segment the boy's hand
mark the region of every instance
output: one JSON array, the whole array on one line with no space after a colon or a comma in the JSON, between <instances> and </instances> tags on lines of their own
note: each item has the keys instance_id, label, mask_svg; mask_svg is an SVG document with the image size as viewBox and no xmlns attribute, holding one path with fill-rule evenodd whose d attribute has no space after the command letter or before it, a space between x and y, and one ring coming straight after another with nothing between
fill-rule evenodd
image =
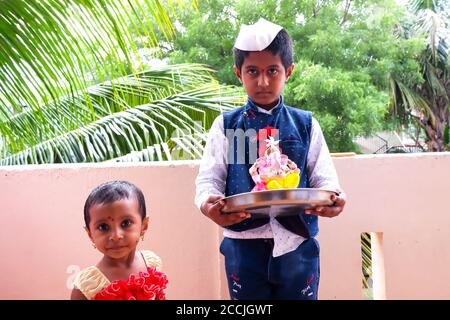
<instances>
[{"instance_id":1,"label":"boy's hand","mask_svg":"<svg viewBox=\"0 0 450 320\"><path fill-rule=\"evenodd\" d=\"M223 200L219 201L223 196L217 195L210 195L206 201L202 204L200 209L204 215L211 219L217 224L224 227L238 223L242 221L251 217L251 213L246 212L224 213L220 210L224 207L225 203Z\"/></svg>"},{"instance_id":2,"label":"boy's hand","mask_svg":"<svg viewBox=\"0 0 450 320\"><path fill-rule=\"evenodd\" d=\"M329 217L329 218L337 216L342 212L346 203L346 197L344 193L343 192L338 196L334 194L329 198L333 201L333 205L331 206L317 207L313 209L309 209L305 210L306 215L307 214L315 214L319 216L325 217Z\"/></svg>"}]
</instances>

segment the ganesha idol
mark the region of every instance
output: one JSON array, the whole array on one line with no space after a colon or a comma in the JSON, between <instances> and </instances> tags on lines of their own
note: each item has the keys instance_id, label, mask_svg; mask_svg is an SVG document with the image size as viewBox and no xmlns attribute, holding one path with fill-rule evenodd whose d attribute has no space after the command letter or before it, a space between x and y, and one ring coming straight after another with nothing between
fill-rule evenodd
<instances>
[{"instance_id":1,"label":"ganesha idol","mask_svg":"<svg viewBox=\"0 0 450 320\"><path fill-rule=\"evenodd\" d=\"M275 141L273 137L269 136L265 141L265 149L249 170L250 175L255 183L255 187L251 191L258 191L282 189L295 188L299 185L300 179L300 171L295 163L282 153L279 147L279 141Z\"/></svg>"}]
</instances>

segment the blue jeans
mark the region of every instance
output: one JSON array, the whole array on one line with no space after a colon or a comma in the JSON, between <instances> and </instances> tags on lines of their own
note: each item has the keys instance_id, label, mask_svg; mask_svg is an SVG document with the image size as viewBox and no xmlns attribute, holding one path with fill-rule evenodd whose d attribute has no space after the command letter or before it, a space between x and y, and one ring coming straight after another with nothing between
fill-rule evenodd
<instances>
[{"instance_id":1,"label":"blue jeans","mask_svg":"<svg viewBox=\"0 0 450 320\"><path fill-rule=\"evenodd\" d=\"M230 296L232 300L317 300L320 270L319 272L319 255L320 249L318 241L313 238L306 240L295 250L278 257L272 257L273 239L238 239L224 238L220 246L220 252L225 256L225 266Z\"/></svg>"}]
</instances>

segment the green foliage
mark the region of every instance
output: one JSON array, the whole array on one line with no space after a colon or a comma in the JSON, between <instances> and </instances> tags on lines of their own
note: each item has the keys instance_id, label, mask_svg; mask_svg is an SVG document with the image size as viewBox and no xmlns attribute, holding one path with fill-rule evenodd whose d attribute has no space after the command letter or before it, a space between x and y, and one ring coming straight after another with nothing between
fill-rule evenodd
<instances>
[{"instance_id":1,"label":"green foliage","mask_svg":"<svg viewBox=\"0 0 450 320\"><path fill-rule=\"evenodd\" d=\"M233 0L228 0L220 1L214 0L210 1L202 1L197 9L183 7L183 10L178 10L175 17L185 31L177 32L175 38L172 43L173 48L168 53L170 63L179 63L192 62L205 64L210 66L217 71L217 77L221 83L232 84L236 85L239 84L232 70L233 63L232 54L231 54L238 28L235 24L234 18Z\"/></svg>"},{"instance_id":2,"label":"green foliage","mask_svg":"<svg viewBox=\"0 0 450 320\"><path fill-rule=\"evenodd\" d=\"M1 124L3 142L0 165L54 163L98 162L110 160L121 161L137 160L142 161L182 159L195 159L201 155L205 131L211 125L212 117L216 116L222 111L231 109L241 102L235 88L219 86L205 67L193 64L172 66L139 73L90 87L83 93L75 97L60 98L58 103L41 106L39 110L27 110L13 116Z\"/></svg>"},{"instance_id":3,"label":"green foliage","mask_svg":"<svg viewBox=\"0 0 450 320\"><path fill-rule=\"evenodd\" d=\"M19 113L23 106L34 108L57 99L61 96L75 95L77 90L82 90L89 85L133 73L132 57L135 47L132 34L136 34L134 29L128 27L129 11L139 11L135 6L137 2L102 0L50 0L30 1L2 0L0 8L0 81L0 107L8 107ZM159 26L165 34L173 34L173 28L164 10L156 12L157 21L164 20ZM149 6L158 7L159 0L144 0ZM157 39L149 37L155 44ZM153 28L149 24L148 29Z\"/></svg>"},{"instance_id":4,"label":"green foliage","mask_svg":"<svg viewBox=\"0 0 450 320\"><path fill-rule=\"evenodd\" d=\"M320 123L331 150L336 152L356 150L351 140L360 135L368 135L380 129L392 128L397 121L408 124L414 119L424 130L432 143L432 150L442 150L448 143L448 126L450 121L448 76L450 72L448 60L448 40L441 36L449 33L449 20L440 20L449 9L445 1L411 1L412 15L393 0L346 1L288 0L209 0L198 3L166 0L64 0L21 1L3 0L0 7L0 96L0 156L5 164L80 161L97 161L160 160L176 158L199 158L204 134L219 111L242 103L242 92L226 86L239 84L233 72L232 46L241 24L255 23L261 16L284 26L293 38L296 68L285 89L284 95L288 104L312 111ZM222 86L215 81L209 70L197 64L182 65L159 69L149 68L149 59L169 57L171 63L202 63L211 67ZM387 114L388 106L393 107L395 118ZM429 21L441 21L440 31Z\"/></svg>"},{"instance_id":5,"label":"green foliage","mask_svg":"<svg viewBox=\"0 0 450 320\"><path fill-rule=\"evenodd\" d=\"M362 267L362 282L363 292L367 292L366 298L373 299L372 294L372 289L370 285L368 280L372 278L372 261L371 238L371 234L366 232L361 233L361 245Z\"/></svg>"},{"instance_id":6,"label":"green foliage","mask_svg":"<svg viewBox=\"0 0 450 320\"><path fill-rule=\"evenodd\" d=\"M302 61L293 75L286 90L287 103L313 112L314 117L319 121L331 151L355 150L352 140L354 136L367 135L381 129L383 117L387 111L388 95L377 90L375 86L371 84L369 75L361 72L329 68ZM339 149L332 148L339 145Z\"/></svg>"},{"instance_id":7,"label":"green foliage","mask_svg":"<svg viewBox=\"0 0 450 320\"><path fill-rule=\"evenodd\" d=\"M152 69L141 59L137 48L148 49L150 53L159 51L155 47L159 40L169 41L173 33L173 26L168 18L166 10L158 0L64 0L21 1L3 0L0 6L0 77L0 165L116 161L142 161L198 158L201 154L206 130L211 126L213 118L223 111L242 103L241 95L232 87L219 85L208 68L198 64L184 64Z\"/></svg>"},{"instance_id":8,"label":"green foliage","mask_svg":"<svg viewBox=\"0 0 450 320\"><path fill-rule=\"evenodd\" d=\"M168 52L171 62L200 62L209 65L216 70L220 82L230 84L239 84L232 70L233 61L231 49L241 24L255 23L261 16L281 25L290 33L294 43L294 59L297 65L295 73L288 82L284 93L286 100L290 105L313 111L322 127L330 149L337 152L356 150L351 140L359 135L368 135L391 124L387 114L389 103L388 92L390 75L394 75L406 83L419 81L421 77L417 56L423 46L421 42L415 38L411 39L399 38L396 34L399 22L405 16L405 8L398 7L394 0L382 1L375 0L367 1L301 1L283 0L279 1L229 0L224 1L211 0L200 3L198 10L189 9L178 11L176 17L179 27L171 48Z\"/></svg>"},{"instance_id":9,"label":"green foliage","mask_svg":"<svg viewBox=\"0 0 450 320\"><path fill-rule=\"evenodd\" d=\"M450 2L443 0L428 1L420 0L411 0L408 6L409 12L401 24L401 32L398 33L399 39L418 40L421 46L417 55L419 69L415 76L408 79L393 73L390 77L390 84L391 105L395 115L399 116L401 123L405 125L414 125L421 129L426 137L428 151L443 151L450 148L448 142L446 130L450 124L450 113L447 106L450 100L450 67L449 58L450 20L448 19L450 10Z\"/></svg>"}]
</instances>

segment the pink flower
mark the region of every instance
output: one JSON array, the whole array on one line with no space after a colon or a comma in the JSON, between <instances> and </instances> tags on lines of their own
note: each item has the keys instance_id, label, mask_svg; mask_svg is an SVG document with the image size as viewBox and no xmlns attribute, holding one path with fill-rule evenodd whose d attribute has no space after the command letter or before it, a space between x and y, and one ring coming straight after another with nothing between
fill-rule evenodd
<instances>
[{"instance_id":1,"label":"pink flower","mask_svg":"<svg viewBox=\"0 0 450 320\"><path fill-rule=\"evenodd\" d=\"M266 185L266 183L262 181L260 181L256 183L254 189L253 187L252 191L262 191L267 190Z\"/></svg>"}]
</instances>

